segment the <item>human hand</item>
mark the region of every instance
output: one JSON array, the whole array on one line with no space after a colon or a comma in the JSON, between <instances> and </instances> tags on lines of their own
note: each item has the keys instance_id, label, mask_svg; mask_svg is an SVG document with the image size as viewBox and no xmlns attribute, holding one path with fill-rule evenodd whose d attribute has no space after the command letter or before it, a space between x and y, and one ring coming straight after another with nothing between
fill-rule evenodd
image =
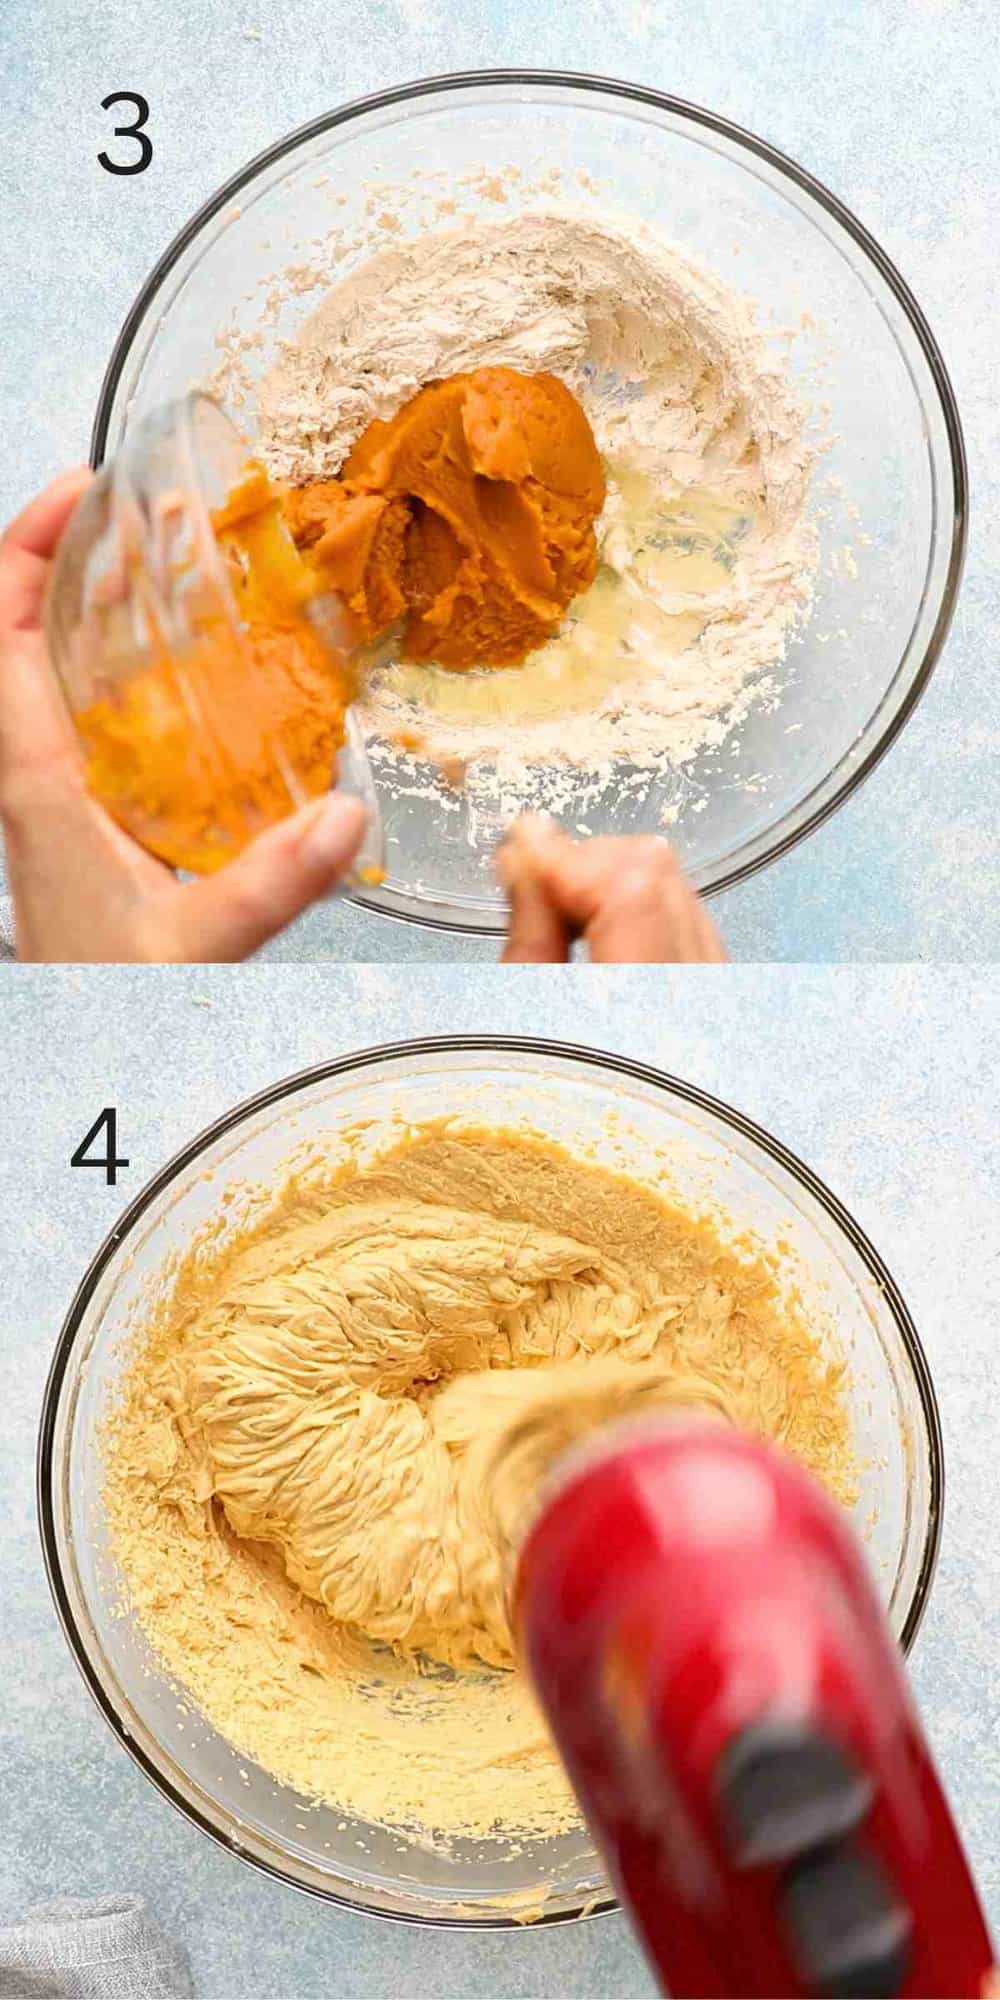
<instances>
[{"instance_id":1,"label":"human hand","mask_svg":"<svg viewBox=\"0 0 1000 2000\"><path fill-rule=\"evenodd\" d=\"M686 881L667 841L657 837L596 837L583 841L574 840L543 814L519 819L496 852L495 871L510 900L510 921L503 962L564 962L576 938L586 941L591 962L724 962L726 955L721 939L702 902Z\"/></svg>"},{"instance_id":2,"label":"human hand","mask_svg":"<svg viewBox=\"0 0 1000 2000\"><path fill-rule=\"evenodd\" d=\"M0 540L0 804L20 959L37 961L160 962L234 961L244 958L335 885L361 844L366 814L358 800L330 793L264 832L220 873L186 885L122 831L86 789L80 748L48 655L42 624L43 595L58 542L92 475L81 468L55 481L12 522Z\"/></svg>"}]
</instances>

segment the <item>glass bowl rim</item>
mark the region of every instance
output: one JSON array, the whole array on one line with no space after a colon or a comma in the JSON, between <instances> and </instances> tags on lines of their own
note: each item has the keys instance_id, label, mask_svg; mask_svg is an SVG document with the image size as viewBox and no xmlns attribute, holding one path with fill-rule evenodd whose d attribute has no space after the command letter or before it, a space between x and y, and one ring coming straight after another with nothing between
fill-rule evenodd
<instances>
[{"instance_id":1,"label":"glass bowl rim","mask_svg":"<svg viewBox=\"0 0 1000 2000\"><path fill-rule=\"evenodd\" d=\"M899 1287L865 1232L825 1182L775 1136L723 1100L669 1072L612 1051L536 1036L472 1034L433 1036L373 1045L294 1072L244 1099L209 1124L169 1158L126 1207L93 1256L77 1288L58 1335L43 1394L36 1457L36 1499L43 1558L51 1596L66 1641L89 1693L120 1743L168 1803L222 1849L266 1875L321 1902L352 1912L433 1929L486 1930L524 1929L515 1916L460 1917L390 1912L365 1900L305 1881L276 1863L249 1852L182 1796L132 1735L95 1668L71 1607L52 1497L56 1419L81 1323L102 1275L156 1199L213 1144L253 1117L319 1082L402 1060L473 1053L541 1056L561 1066L581 1065L629 1078L710 1115L741 1138L748 1139L816 1200L862 1261L893 1317L917 1391L928 1439L929 1504L927 1532L899 1643L904 1657L911 1651L927 1604L939 1556L944 1507L944 1448L938 1401L923 1345ZM539 1915L538 1924L554 1924L609 1914L620 1907L615 1897Z\"/></svg>"},{"instance_id":2,"label":"glass bowl rim","mask_svg":"<svg viewBox=\"0 0 1000 2000\"><path fill-rule=\"evenodd\" d=\"M717 135L764 162L806 194L841 227L877 271L902 310L919 345L938 396L948 442L954 514L948 562L935 618L920 662L902 698L853 769L797 823L743 861L725 867L701 892L707 896L723 893L781 858L825 823L869 777L896 740L925 693L947 637L958 599L968 536L969 493L967 459L958 404L943 357L920 305L892 261L854 213L822 182L770 143L716 112L648 86L584 72L519 68L491 68L442 73L355 98L287 133L238 169L198 208L165 249L140 288L117 337L101 385L90 441L90 462L95 471L103 464L115 395L135 339L166 276L214 215L268 168L313 138L372 113L423 97L476 88L567 88L650 106ZM456 918L386 908L377 900L355 891L346 898L379 917L453 935L493 935L490 927Z\"/></svg>"}]
</instances>

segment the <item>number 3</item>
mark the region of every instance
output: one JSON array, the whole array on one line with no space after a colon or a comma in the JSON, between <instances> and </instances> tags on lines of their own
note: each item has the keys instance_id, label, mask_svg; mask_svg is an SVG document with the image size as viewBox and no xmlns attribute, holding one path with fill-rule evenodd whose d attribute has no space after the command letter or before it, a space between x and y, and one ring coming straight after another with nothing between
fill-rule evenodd
<instances>
[{"instance_id":1,"label":"number 3","mask_svg":"<svg viewBox=\"0 0 1000 2000\"><path fill-rule=\"evenodd\" d=\"M139 158L123 165L113 160L106 151L101 151L98 156L99 162L109 173L128 176L142 173L149 165L153 156L153 148L149 136L143 129L150 115L150 108L146 99L138 93L125 91L110 94L102 102L101 109L106 110L121 104L131 105L136 113L135 122L115 127L115 136L135 138L139 148Z\"/></svg>"}]
</instances>

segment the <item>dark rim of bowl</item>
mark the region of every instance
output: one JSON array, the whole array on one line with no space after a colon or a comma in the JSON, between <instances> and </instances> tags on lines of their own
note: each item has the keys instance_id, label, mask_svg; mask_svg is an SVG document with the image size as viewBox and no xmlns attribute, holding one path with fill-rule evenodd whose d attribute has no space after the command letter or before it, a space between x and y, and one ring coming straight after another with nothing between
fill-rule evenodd
<instances>
[{"instance_id":1,"label":"dark rim of bowl","mask_svg":"<svg viewBox=\"0 0 1000 2000\"><path fill-rule=\"evenodd\" d=\"M358 98L301 126L255 156L199 208L166 249L142 287L119 333L102 383L91 437L90 462L96 469L104 460L113 398L134 339L164 278L211 217L267 168L301 144L365 114L432 94L495 86L569 88L646 104L686 119L733 142L781 172L838 222L876 268L905 314L920 345L939 397L949 444L955 512L948 568L935 621L921 662L901 703L858 765L830 795L763 852L720 873L702 892L707 895L722 893L784 856L830 818L874 771L915 710L928 685L950 628L962 576L968 528L968 470L959 409L944 361L921 307L898 271L872 235L832 191L779 150L733 122L702 107L645 86L584 73L520 69L495 69L442 74ZM348 899L376 915L455 935L492 935L495 926L388 909L363 893L352 893Z\"/></svg>"},{"instance_id":2,"label":"dark rim of bowl","mask_svg":"<svg viewBox=\"0 0 1000 2000\"><path fill-rule=\"evenodd\" d=\"M899 1329L918 1393L928 1441L930 1494L928 1528L918 1574L900 1640L904 1655L912 1647L925 1609L938 1558L944 1505L943 1439L935 1390L920 1338L898 1286L869 1239L831 1190L792 1152L752 1120L702 1089L645 1063L597 1049L537 1037L472 1035L431 1037L371 1047L304 1070L275 1083L235 1106L177 1152L134 1198L98 1249L76 1292L59 1335L44 1392L37 1453L37 1504L44 1560L52 1597L66 1638L88 1690L120 1742L164 1797L184 1816L228 1852L291 1887L348 1910L436 1928L495 1930L520 1927L515 1917L460 1918L395 1913L299 1879L276 1864L250 1853L212 1824L182 1796L133 1739L96 1672L74 1617L64 1580L52 1496L54 1431L67 1370L83 1316L101 1277L156 1198L211 1145L250 1118L322 1080L395 1061L477 1051L494 1056L526 1054L586 1066L639 1081L708 1113L760 1148L816 1200L858 1253L887 1303ZM613 1897L540 1916L537 1922L551 1924L606 1914L619 1906Z\"/></svg>"}]
</instances>

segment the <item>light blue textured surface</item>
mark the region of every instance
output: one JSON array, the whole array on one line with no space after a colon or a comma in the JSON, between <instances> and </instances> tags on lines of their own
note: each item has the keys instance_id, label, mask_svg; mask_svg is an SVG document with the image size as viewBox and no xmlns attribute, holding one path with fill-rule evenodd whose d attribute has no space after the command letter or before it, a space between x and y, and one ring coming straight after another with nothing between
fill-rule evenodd
<instances>
[{"instance_id":1,"label":"light blue textured surface","mask_svg":"<svg viewBox=\"0 0 1000 2000\"><path fill-rule=\"evenodd\" d=\"M548 0L334 0L192 0L176 9L141 0L5 0L0 27L9 142L5 159L1 513L7 513L64 463L84 457L102 371L130 302L161 250L207 194L265 144L342 100L424 74L485 65L564 66L621 75L712 107L763 135L828 183L875 233L913 287L943 348L965 420L975 501L970 559L956 623L927 698L884 765L845 809L803 847L716 904L733 955L746 959L967 959L996 955L1000 936L998 680L994 665L1000 574L994 525L1000 509L996 336L1000 305L994 235L1000 185L994 0L813 0L782 8L772 0ZM495 944L402 928L341 905L315 911L280 943L282 957L357 959L495 959ZM126 87L144 92L153 106L154 166L138 179L112 179L96 163L110 127L100 99Z\"/></svg>"},{"instance_id":2,"label":"light blue textured surface","mask_svg":"<svg viewBox=\"0 0 1000 2000\"><path fill-rule=\"evenodd\" d=\"M390 970L265 967L134 971L10 970L4 982L5 1088L10 1130L0 1162L0 1228L6 1328L0 1372L0 1590L0 1743L5 1829L0 1851L0 1920L57 1891L139 1890L190 1952L201 2000L347 2000L347 1996L630 1996L651 1990L622 1920L499 1936L432 1935L331 1912L248 1872L171 1812L121 1751L85 1694L50 1607L35 1532L31 1461L42 1388L55 1335L84 1266L126 1203L172 1152L233 1103L295 1069L372 1042L440 1032L532 1032L632 1054L680 1074L743 1109L808 1161L852 1210L900 1282L926 1347L941 1402L949 1486L942 1558L913 1663L915 1684L995 1926L1000 1929L997 1821L1000 1796L1000 1550L996 1530L998 1421L997 1260L1000 974L949 969L640 969L574 976L549 970L434 968L405 983ZM69 1170L69 1156L98 1110L119 1106L121 1149L132 1163L115 1191L96 1173Z\"/></svg>"}]
</instances>

